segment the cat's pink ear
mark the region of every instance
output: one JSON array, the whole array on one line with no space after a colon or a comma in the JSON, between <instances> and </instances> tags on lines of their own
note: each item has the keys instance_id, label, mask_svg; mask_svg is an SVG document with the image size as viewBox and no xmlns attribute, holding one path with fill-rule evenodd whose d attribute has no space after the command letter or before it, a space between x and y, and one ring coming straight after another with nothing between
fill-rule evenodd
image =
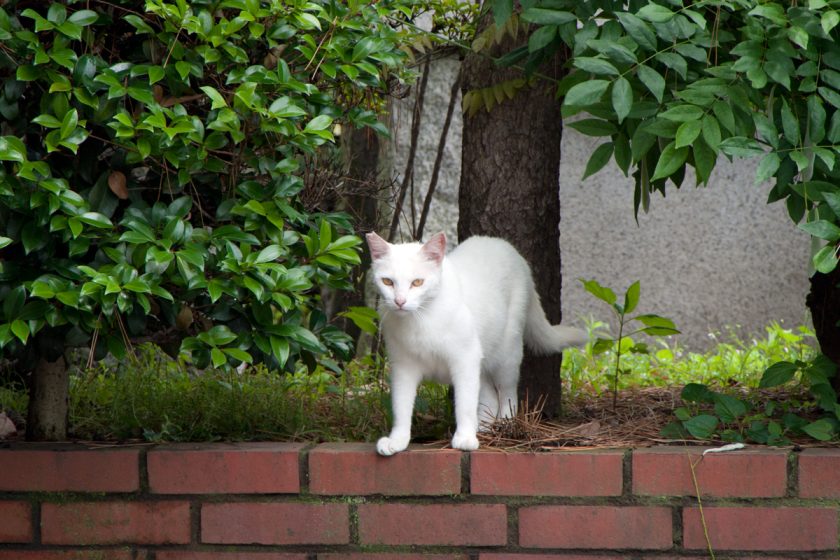
<instances>
[{"instance_id":1,"label":"cat's pink ear","mask_svg":"<svg viewBox=\"0 0 840 560\"><path fill-rule=\"evenodd\" d=\"M429 260L439 264L442 262L445 255L446 245L446 238L444 233L440 232L432 236L427 243L422 246L421 253Z\"/></svg>"},{"instance_id":2,"label":"cat's pink ear","mask_svg":"<svg viewBox=\"0 0 840 560\"><path fill-rule=\"evenodd\" d=\"M366 236L367 241L373 260L377 260L382 258L388 254L390 245L390 244L374 232L369 232Z\"/></svg>"}]
</instances>

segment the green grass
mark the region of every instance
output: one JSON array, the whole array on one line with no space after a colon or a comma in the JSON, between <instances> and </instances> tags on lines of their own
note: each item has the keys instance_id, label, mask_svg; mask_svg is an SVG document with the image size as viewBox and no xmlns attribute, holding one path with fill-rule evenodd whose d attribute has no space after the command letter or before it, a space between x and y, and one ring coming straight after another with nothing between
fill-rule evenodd
<instances>
[{"instance_id":1,"label":"green grass","mask_svg":"<svg viewBox=\"0 0 840 560\"><path fill-rule=\"evenodd\" d=\"M771 365L779 361L808 361L817 355L816 342L813 330L803 326L792 329L783 328L779 323L774 322L765 328L765 336L743 341L731 330L726 334L715 333L708 335L717 343L707 352L693 352L685 350L680 344L677 337L658 338L649 344L649 351L645 354L623 353L621 357L621 372L618 388L682 385L689 383L700 383L712 386L737 385L756 388L764 371ZM609 390L609 383L615 367L615 350L593 356L591 343L585 349L569 349L564 354L562 377L567 394L573 396L589 393L600 394ZM589 329L593 336L604 332L606 325L600 322L590 322Z\"/></svg>"},{"instance_id":2,"label":"green grass","mask_svg":"<svg viewBox=\"0 0 840 560\"><path fill-rule=\"evenodd\" d=\"M87 440L206 441L222 440L347 441L370 441L387 432L390 425L388 389L385 382L387 365L381 358L371 356L349 363L339 375L321 368L310 374L302 370L291 374L278 374L257 366L243 372L214 370L196 371L149 346L137 348L137 358L108 366L104 365L71 376L71 437ZM619 387L680 385L691 382L722 386L736 384L755 387L765 368L778 360L806 360L815 355L813 333L806 328L786 329L774 323L766 329L766 336L747 342L729 334L707 353L686 352L676 341L663 340L648 353L623 355ZM562 374L565 396L572 397L607 392L615 361L614 351L594 356L590 347L565 352ZM445 439L452 418L451 403L443 386L424 383L416 401L415 439ZM25 413L27 397L23 383L0 384L0 408L10 408ZM591 323L593 333L604 328L602 323Z\"/></svg>"}]
</instances>

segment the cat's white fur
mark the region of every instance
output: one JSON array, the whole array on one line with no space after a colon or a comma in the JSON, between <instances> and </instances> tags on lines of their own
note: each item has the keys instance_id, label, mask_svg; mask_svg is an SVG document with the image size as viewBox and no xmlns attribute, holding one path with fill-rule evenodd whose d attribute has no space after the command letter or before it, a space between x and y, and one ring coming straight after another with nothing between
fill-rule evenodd
<instances>
[{"instance_id":1,"label":"cat's white fur","mask_svg":"<svg viewBox=\"0 0 840 560\"><path fill-rule=\"evenodd\" d=\"M391 365L391 387L394 424L390 434L377 442L377 452L382 455L391 455L407 448L410 439L411 419L417 387L422 380L433 380L454 385L456 429L452 442L452 448L471 450L478 449L477 431L481 422L491 422L500 417L510 417L516 410L519 369L523 354L523 342L538 353L556 353L569 346L584 344L587 338L583 331L549 323L541 306L528 263L508 242L498 238L471 237L445 257L446 241L444 234L436 234L426 243L390 244L373 232L367 238L373 261L372 268L375 283L381 294L381 326Z\"/></svg>"}]
</instances>

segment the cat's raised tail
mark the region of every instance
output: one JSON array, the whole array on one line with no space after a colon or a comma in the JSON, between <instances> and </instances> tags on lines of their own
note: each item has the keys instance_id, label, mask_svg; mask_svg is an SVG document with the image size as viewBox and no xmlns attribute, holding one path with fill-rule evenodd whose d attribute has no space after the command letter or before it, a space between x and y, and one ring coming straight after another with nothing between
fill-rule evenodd
<instances>
[{"instance_id":1,"label":"cat's raised tail","mask_svg":"<svg viewBox=\"0 0 840 560\"><path fill-rule=\"evenodd\" d=\"M560 325L551 325L547 319L541 305L538 293L532 288L527 314L525 327L524 340L528 347L533 351L540 354L551 354L560 353L563 349L573 346L584 346L588 341L587 333L577 328Z\"/></svg>"}]
</instances>

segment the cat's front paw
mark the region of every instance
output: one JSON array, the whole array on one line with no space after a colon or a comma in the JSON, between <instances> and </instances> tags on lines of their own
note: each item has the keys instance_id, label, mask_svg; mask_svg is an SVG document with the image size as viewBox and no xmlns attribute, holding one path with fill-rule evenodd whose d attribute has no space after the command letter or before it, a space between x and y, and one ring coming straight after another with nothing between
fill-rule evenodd
<instances>
[{"instance_id":1,"label":"cat's front paw","mask_svg":"<svg viewBox=\"0 0 840 560\"><path fill-rule=\"evenodd\" d=\"M377 441L376 447L378 455L386 456L390 456L405 450L408 446L409 438L401 439L403 438L383 437Z\"/></svg>"},{"instance_id":2,"label":"cat's front paw","mask_svg":"<svg viewBox=\"0 0 840 560\"><path fill-rule=\"evenodd\" d=\"M453 437L451 444L454 449L458 449L466 451L470 451L478 449L479 445L478 439L475 433L465 434L456 432Z\"/></svg>"}]
</instances>

